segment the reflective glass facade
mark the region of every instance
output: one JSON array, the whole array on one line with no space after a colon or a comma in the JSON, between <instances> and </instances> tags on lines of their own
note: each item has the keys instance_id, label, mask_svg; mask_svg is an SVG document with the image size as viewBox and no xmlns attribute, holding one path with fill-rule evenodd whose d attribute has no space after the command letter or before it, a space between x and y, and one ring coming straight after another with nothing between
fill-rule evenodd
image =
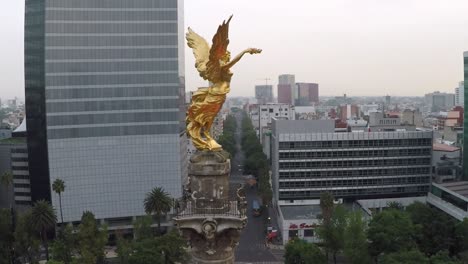
<instances>
[{"instance_id":1,"label":"reflective glass facade","mask_svg":"<svg viewBox=\"0 0 468 264\"><path fill-rule=\"evenodd\" d=\"M467 51L465 52L464 53L464 97L466 98L464 101L464 120L463 147L463 180L468 180L468 156L465 151L468 151L468 99L468 51Z\"/></svg>"},{"instance_id":2,"label":"reflective glass facade","mask_svg":"<svg viewBox=\"0 0 468 264\"><path fill-rule=\"evenodd\" d=\"M26 37L26 71L36 73L37 89L27 83L26 96L31 99L27 105L28 123L35 120L43 126L38 128L40 137L30 140L29 145L40 141L43 159L49 159L42 168L48 185L56 178L62 178L67 186L67 197L63 197L64 218L67 222L79 219L83 210L93 211L99 219L143 215L142 203L145 193L154 187L161 186L176 198L181 195L185 158L180 146L185 146L184 137L180 136L184 126L183 97L185 93L183 46L183 0L27 0L26 21L34 19L34 26L26 26L26 31L38 37L40 42ZM41 17L33 18L27 10L40 5ZM41 187L55 205L58 197L50 196L50 190ZM28 66L28 54L40 54ZM42 107L37 114L31 113L32 107ZM33 90L40 94L33 97Z\"/></svg>"}]
</instances>

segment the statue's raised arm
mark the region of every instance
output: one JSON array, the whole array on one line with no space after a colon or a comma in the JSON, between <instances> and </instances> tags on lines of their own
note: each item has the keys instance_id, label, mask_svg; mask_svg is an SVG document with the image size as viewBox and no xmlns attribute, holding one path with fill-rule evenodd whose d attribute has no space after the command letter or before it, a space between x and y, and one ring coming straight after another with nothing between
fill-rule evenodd
<instances>
[{"instance_id":1,"label":"statue's raised arm","mask_svg":"<svg viewBox=\"0 0 468 264\"><path fill-rule=\"evenodd\" d=\"M210 82L210 87L203 87L198 89L192 97L191 104L187 112L187 133L190 137L195 147L199 150L221 150L222 146L217 143L210 135L210 130L214 120L221 108L226 98L226 94L230 91L230 83L232 75L230 68L238 62L244 54L248 53L252 54L261 53L260 49L249 48L243 51L233 59L231 60L230 53L227 49L229 42L229 24L232 18L232 15L228 20L223 22L219 27L213 39L213 45L211 49L206 40L189 28L186 37L189 47L192 48L196 61L195 66L199 72L201 77Z\"/></svg>"}]
</instances>

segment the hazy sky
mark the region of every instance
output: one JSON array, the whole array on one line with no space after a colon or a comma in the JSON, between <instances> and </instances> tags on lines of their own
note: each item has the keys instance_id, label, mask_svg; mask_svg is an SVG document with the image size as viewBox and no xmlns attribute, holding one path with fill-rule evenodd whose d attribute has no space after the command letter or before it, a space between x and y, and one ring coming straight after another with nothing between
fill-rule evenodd
<instances>
[{"instance_id":1,"label":"hazy sky","mask_svg":"<svg viewBox=\"0 0 468 264\"><path fill-rule=\"evenodd\" d=\"M463 51L468 50L468 0L293 0L287 1L269 0L185 0L185 24L210 41L221 21L234 14L230 30L230 49L233 55L248 47L263 48L263 54L247 56L233 69L234 75L232 82L231 95L253 95L254 84L265 84L265 78L270 78L269 84L275 84L275 94L278 75L284 73L295 74L298 82L319 82L321 95L339 95L345 93L349 95L421 95L436 90L451 92L463 78ZM0 57L2 61L0 65L0 97L24 96L23 65L23 24L24 0L6 0L0 11ZM194 90L198 87L206 85L193 67L194 61L191 51L186 47L186 90Z\"/></svg>"}]
</instances>

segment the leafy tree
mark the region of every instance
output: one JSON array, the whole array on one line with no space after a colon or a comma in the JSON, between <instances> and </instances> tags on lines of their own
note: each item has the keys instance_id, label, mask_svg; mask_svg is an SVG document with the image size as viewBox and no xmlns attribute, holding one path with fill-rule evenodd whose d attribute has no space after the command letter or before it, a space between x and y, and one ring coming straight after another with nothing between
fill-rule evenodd
<instances>
[{"instance_id":1,"label":"leafy tree","mask_svg":"<svg viewBox=\"0 0 468 264\"><path fill-rule=\"evenodd\" d=\"M51 245L52 259L55 261L63 262L65 264L70 264L73 258L72 257L75 250L76 238L73 232L73 225L69 224L59 230L57 236L55 240Z\"/></svg>"},{"instance_id":2,"label":"leafy tree","mask_svg":"<svg viewBox=\"0 0 468 264\"><path fill-rule=\"evenodd\" d=\"M55 211L48 201L43 200L39 200L41 201L36 202L33 207L31 212L33 221L31 223L34 229L39 232L44 247L46 252L46 259L49 260L48 236L46 233L55 227L57 221Z\"/></svg>"},{"instance_id":3,"label":"leafy tree","mask_svg":"<svg viewBox=\"0 0 468 264\"><path fill-rule=\"evenodd\" d=\"M61 223L63 224L63 219L62 202L61 195L64 191L66 186L65 185L64 181L60 179L57 179L53 182L52 187L54 192L58 194L59 198L59 203L61 219Z\"/></svg>"},{"instance_id":4,"label":"leafy tree","mask_svg":"<svg viewBox=\"0 0 468 264\"><path fill-rule=\"evenodd\" d=\"M81 222L78 228L78 250L81 257L80 262L86 264L90 264L101 263L105 256L104 248L106 243L108 239L107 228L105 226L100 229L93 213L87 211L82 214Z\"/></svg>"},{"instance_id":5,"label":"leafy tree","mask_svg":"<svg viewBox=\"0 0 468 264\"><path fill-rule=\"evenodd\" d=\"M336 264L336 254L341 251L344 247L344 235L347 224L347 216L346 211L343 206L339 205L333 209L332 214L330 221L323 222L321 226L317 229L318 235L322 240L327 253L330 252L333 254L334 263Z\"/></svg>"},{"instance_id":6,"label":"leafy tree","mask_svg":"<svg viewBox=\"0 0 468 264\"><path fill-rule=\"evenodd\" d=\"M419 202L415 202L407 207L406 211L409 215L416 229L416 242L420 250L427 255L433 255L440 251L449 250L454 247L455 241L454 237L455 223L448 216L434 208L431 208L425 204Z\"/></svg>"},{"instance_id":7,"label":"leafy tree","mask_svg":"<svg viewBox=\"0 0 468 264\"><path fill-rule=\"evenodd\" d=\"M463 221L460 222L456 224L454 234L456 243L455 248L455 252L453 253L461 255L462 259L467 261L468 263L468 218L464 218Z\"/></svg>"},{"instance_id":8,"label":"leafy tree","mask_svg":"<svg viewBox=\"0 0 468 264\"><path fill-rule=\"evenodd\" d=\"M10 264L12 256L11 255L12 250L13 238L14 238L12 228L13 228L11 210L9 209L0 209L0 264Z\"/></svg>"},{"instance_id":9,"label":"leafy tree","mask_svg":"<svg viewBox=\"0 0 468 264\"><path fill-rule=\"evenodd\" d=\"M398 202L394 201L390 202L387 203L388 208L392 209L403 210L404 208L402 204Z\"/></svg>"},{"instance_id":10,"label":"leafy tree","mask_svg":"<svg viewBox=\"0 0 468 264\"><path fill-rule=\"evenodd\" d=\"M185 240L181 238L177 231L172 231L160 237L148 238L140 241L136 241L133 246L132 253L129 257L129 264L145 264L162 263L166 264L175 263L189 263L189 257L185 249L186 244Z\"/></svg>"},{"instance_id":11,"label":"leafy tree","mask_svg":"<svg viewBox=\"0 0 468 264\"><path fill-rule=\"evenodd\" d=\"M430 258L430 263L433 264L461 264L461 262L456 259L451 258L449 255L448 251L439 251L439 252L431 257Z\"/></svg>"},{"instance_id":12,"label":"leafy tree","mask_svg":"<svg viewBox=\"0 0 468 264\"><path fill-rule=\"evenodd\" d=\"M322 217L324 222L327 223L331 221L332 213L333 215L334 205L334 198L332 194L328 192L322 192L320 198L320 206L322 213Z\"/></svg>"},{"instance_id":13,"label":"leafy tree","mask_svg":"<svg viewBox=\"0 0 468 264\"><path fill-rule=\"evenodd\" d=\"M13 183L13 174L9 171L5 171L0 177L0 183L5 187L7 191L7 195L9 204L9 208L12 208L12 203L10 195L10 188Z\"/></svg>"},{"instance_id":14,"label":"leafy tree","mask_svg":"<svg viewBox=\"0 0 468 264\"><path fill-rule=\"evenodd\" d=\"M367 264L372 263L368 252L368 246L366 232L366 223L362 221L362 216L359 212L355 212L348 215L348 224L344 233L344 252L347 259L350 264Z\"/></svg>"},{"instance_id":15,"label":"leafy tree","mask_svg":"<svg viewBox=\"0 0 468 264\"><path fill-rule=\"evenodd\" d=\"M144 207L147 214L155 213L157 218L158 228L159 233L161 233L161 216L167 214L171 208L173 203L171 198L168 193L164 191L164 189L160 187L155 187L151 192L147 193L144 202Z\"/></svg>"},{"instance_id":16,"label":"leafy tree","mask_svg":"<svg viewBox=\"0 0 468 264\"><path fill-rule=\"evenodd\" d=\"M117 237L117 247L116 252L119 258L120 264L127 264L131 263L129 261L131 254L133 250L132 247L132 243L126 239L119 235Z\"/></svg>"},{"instance_id":17,"label":"leafy tree","mask_svg":"<svg viewBox=\"0 0 468 264\"><path fill-rule=\"evenodd\" d=\"M369 250L371 255L376 257L383 253L392 253L412 249L415 245L414 239L415 235L415 229L411 220L406 212L393 209L386 210L375 215L369 223L368 235L368 239L370 242Z\"/></svg>"},{"instance_id":18,"label":"leafy tree","mask_svg":"<svg viewBox=\"0 0 468 264\"><path fill-rule=\"evenodd\" d=\"M34 229L32 224L33 220L32 216L31 211L25 213L18 216L15 230L14 235L14 242L15 254L18 260L21 262L33 263L34 264L38 263L40 248L40 238L36 230Z\"/></svg>"},{"instance_id":19,"label":"leafy tree","mask_svg":"<svg viewBox=\"0 0 468 264\"><path fill-rule=\"evenodd\" d=\"M429 260L424 254L417 250L412 250L408 251L401 251L387 254L383 255L380 262L378 263L385 264L403 264L401 263L408 264L430 264Z\"/></svg>"},{"instance_id":20,"label":"leafy tree","mask_svg":"<svg viewBox=\"0 0 468 264\"><path fill-rule=\"evenodd\" d=\"M286 264L323 264L327 263L326 257L316 245L311 243L308 243L303 240L298 239L294 239L289 241L285 248L285 256L284 254Z\"/></svg>"},{"instance_id":21,"label":"leafy tree","mask_svg":"<svg viewBox=\"0 0 468 264\"><path fill-rule=\"evenodd\" d=\"M139 217L135 220L133 224L134 226L134 236L136 241L139 241L153 237L153 231L151 226L153 222L152 216L150 215L144 215L146 216Z\"/></svg>"},{"instance_id":22,"label":"leafy tree","mask_svg":"<svg viewBox=\"0 0 468 264\"><path fill-rule=\"evenodd\" d=\"M174 230L163 236L156 238L156 242L159 250L162 254L165 264L176 263L187 263L189 258L186 249L185 251L186 242L179 234L177 231Z\"/></svg>"}]
</instances>

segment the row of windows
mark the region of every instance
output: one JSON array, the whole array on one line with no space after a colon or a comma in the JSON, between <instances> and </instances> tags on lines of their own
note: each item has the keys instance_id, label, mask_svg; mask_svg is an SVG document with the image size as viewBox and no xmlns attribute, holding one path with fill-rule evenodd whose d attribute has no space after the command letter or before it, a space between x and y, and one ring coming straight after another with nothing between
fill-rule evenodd
<instances>
[{"instance_id":1,"label":"row of windows","mask_svg":"<svg viewBox=\"0 0 468 264\"><path fill-rule=\"evenodd\" d=\"M102 1L90 0L69 1L59 0L48 0L47 3L49 8L53 7L54 8L91 8L125 8L130 10L133 8L177 8L177 1L173 0L131 0L133 1L123 0Z\"/></svg>"},{"instance_id":2,"label":"row of windows","mask_svg":"<svg viewBox=\"0 0 468 264\"><path fill-rule=\"evenodd\" d=\"M13 157L11 158L12 162L28 162L28 158L26 157L20 157L22 158L18 157Z\"/></svg>"},{"instance_id":3,"label":"row of windows","mask_svg":"<svg viewBox=\"0 0 468 264\"><path fill-rule=\"evenodd\" d=\"M48 139L80 138L93 137L123 136L136 135L145 135L168 134L179 134L179 125L136 125L134 126L126 126L85 128L76 128L60 129L48 130Z\"/></svg>"},{"instance_id":4,"label":"row of windows","mask_svg":"<svg viewBox=\"0 0 468 264\"><path fill-rule=\"evenodd\" d=\"M177 99L149 99L147 100L127 100L105 101L76 102L66 102L47 103L47 109L48 113L72 112L89 111L101 111L124 110L149 109L164 109L178 107L179 105Z\"/></svg>"},{"instance_id":5,"label":"row of windows","mask_svg":"<svg viewBox=\"0 0 468 264\"><path fill-rule=\"evenodd\" d=\"M409 158L405 159L391 159L369 160L341 160L327 161L305 162L283 162L279 163L279 169L298 168L331 168L354 167L360 167L383 166L394 166L417 165L427 165L431 162L430 158Z\"/></svg>"},{"instance_id":6,"label":"row of windows","mask_svg":"<svg viewBox=\"0 0 468 264\"><path fill-rule=\"evenodd\" d=\"M376 169L354 170L337 170L315 171L291 171L279 172L279 176L281 179L286 178L320 178L343 177L351 177L374 176L379 176L412 175L416 175L431 174L431 167L406 167L404 168L396 168Z\"/></svg>"},{"instance_id":7,"label":"row of windows","mask_svg":"<svg viewBox=\"0 0 468 264\"><path fill-rule=\"evenodd\" d=\"M61 49L46 49L47 60L83 60L116 59L135 59L158 58L178 58L178 47L165 47L149 46L137 47L133 44L129 46L117 46L112 44L109 46L104 48L86 47L81 46L75 47L69 47Z\"/></svg>"},{"instance_id":8,"label":"row of windows","mask_svg":"<svg viewBox=\"0 0 468 264\"><path fill-rule=\"evenodd\" d=\"M122 97L132 97L155 96L178 96L178 91L179 85L166 85L164 86L140 87L127 87L105 88L81 88L75 89L71 88L67 89L50 89L46 90L46 99L57 99L80 98L99 98Z\"/></svg>"},{"instance_id":9,"label":"row of windows","mask_svg":"<svg viewBox=\"0 0 468 264\"><path fill-rule=\"evenodd\" d=\"M171 61L126 61L120 62L116 61L100 62L95 62L91 61L87 62L69 63L46 63L46 73L66 73L70 72L75 73L84 72L82 73L91 72L117 72L126 71L130 72L145 71L178 71L178 63L176 59Z\"/></svg>"},{"instance_id":10,"label":"row of windows","mask_svg":"<svg viewBox=\"0 0 468 264\"><path fill-rule=\"evenodd\" d=\"M347 180L334 180L312 181L304 181L300 182L296 181L290 182L279 182L279 188L307 188L320 187L357 186L387 185L405 184L428 183L430 182L430 177L426 176L424 177L416 177L394 178L365 179Z\"/></svg>"},{"instance_id":11,"label":"row of windows","mask_svg":"<svg viewBox=\"0 0 468 264\"><path fill-rule=\"evenodd\" d=\"M279 159L294 159L317 158L329 158L334 157L338 158L343 157L384 157L407 156L431 155L431 149L427 148L421 149L388 149L366 150L344 151L313 152L279 152Z\"/></svg>"},{"instance_id":12,"label":"row of windows","mask_svg":"<svg viewBox=\"0 0 468 264\"><path fill-rule=\"evenodd\" d=\"M121 123L146 122L169 121L178 121L179 117L179 111L175 112L162 112L140 113L128 113L106 114L95 114L77 115L55 116L51 116L47 117L47 125L50 126L76 125L91 124Z\"/></svg>"},{"instance_id":13,"label":"row of windows","mask_svg":"<svg viewBox=\"0 0 468 264\"><path fill-rule=\"evenodd\" d=\"M128 23L128 21L121 23L81 23L77 22L73 23L50 23L46 25L46 33L178 33L177 21L175 20L167 22L174 22L172 23Z\"/></svg>"},{"instance_id":14,"label":"row of windows","mask_svg":"<svg viewBox=\"0 0 468 264\"><path fill-rule=\"evenodd\" d=\"M47 46L91 46L140 46L163 45L177 45L178 36L109 36L101 36L46 36L46 40Z\"/></svg>"},{"instance_id":15,"label":"row of windows","mask_svg":"<svg viewBox=\"0 0 468 264\"><path fill-rule=\"evenodd\" d=\"M14 188L30 188L30 184L14 184Z\"/></svg>"},{"instance_id":16,"label":"row of windows","mask_svg":"<svg viewBox=\"0 0 468 264\"><path fill-rule=\"evenodd\" d=\"M15 179L21 179L30 180L30 176L28 175L16 175L15 173L14 178Z\"/></svg>"},{"instance_id":17,"label":"row of windows","mask_svg":"<svg viewBox=\"0 0 468 264\"><path fill-rule=\"evenodd\" d=\"M427 193L429 189L429 185L424 185L422 186L409 186L401 187L381 188L353 189L327 190L329 192L335 197L353 196L376 195L390 194L415 193ZM285 200L304 199L319 198L322 191L279 191L279 200Z\"/></svg>"},{"instance_id":18,"label":"row of windows","mask_svg":"<svg viewBox=\"0 0 468 264\"><path fill-rule=\"evenodd\" d=\"M153 73L131 74L107 74L103 73L99 75L75 76L48 76L46 80L47 86L77 85L90 85L133 84L137 85L140 84L165 83L179 83L179 77L177 73Z\"/></svg>"},{"instance_id":19,"label":"row of windows","mask_svg":"<svg viewBox=\"0 0 468 264\"><path fill-rule=\"evenodd\" d=\"M404 146L415 146L432 145L432 138L415 138L411 139L381 139L377 140L373 139L365 140L348 140L326 141L309 141L287 142L279 142L279 149L305 149L328 148L353 148L360 147L358 148L369 147L376 147L385 146L389 147Z\"/></svg>"},{"instance_id":20,"label":"row of windows","mask_svg":"<svg viewBox=\"0 0 468 264\"><path fill-rule=\"evenodd\" d=\"M12 170L15 171L28 171L29 169L29 167L27 166L12 166Z\"/></svg>"},{"instance_id":21,"label":"row of windows","mask_svg":"<svg viewBox=\"0 0 468 264\"><path fill-rule=\"evenodd\" d=\"M27 149L17 148L13 148L12 150L11 148L11 153L28 153L28 150Z\"/></svg>"}]
</instances>

